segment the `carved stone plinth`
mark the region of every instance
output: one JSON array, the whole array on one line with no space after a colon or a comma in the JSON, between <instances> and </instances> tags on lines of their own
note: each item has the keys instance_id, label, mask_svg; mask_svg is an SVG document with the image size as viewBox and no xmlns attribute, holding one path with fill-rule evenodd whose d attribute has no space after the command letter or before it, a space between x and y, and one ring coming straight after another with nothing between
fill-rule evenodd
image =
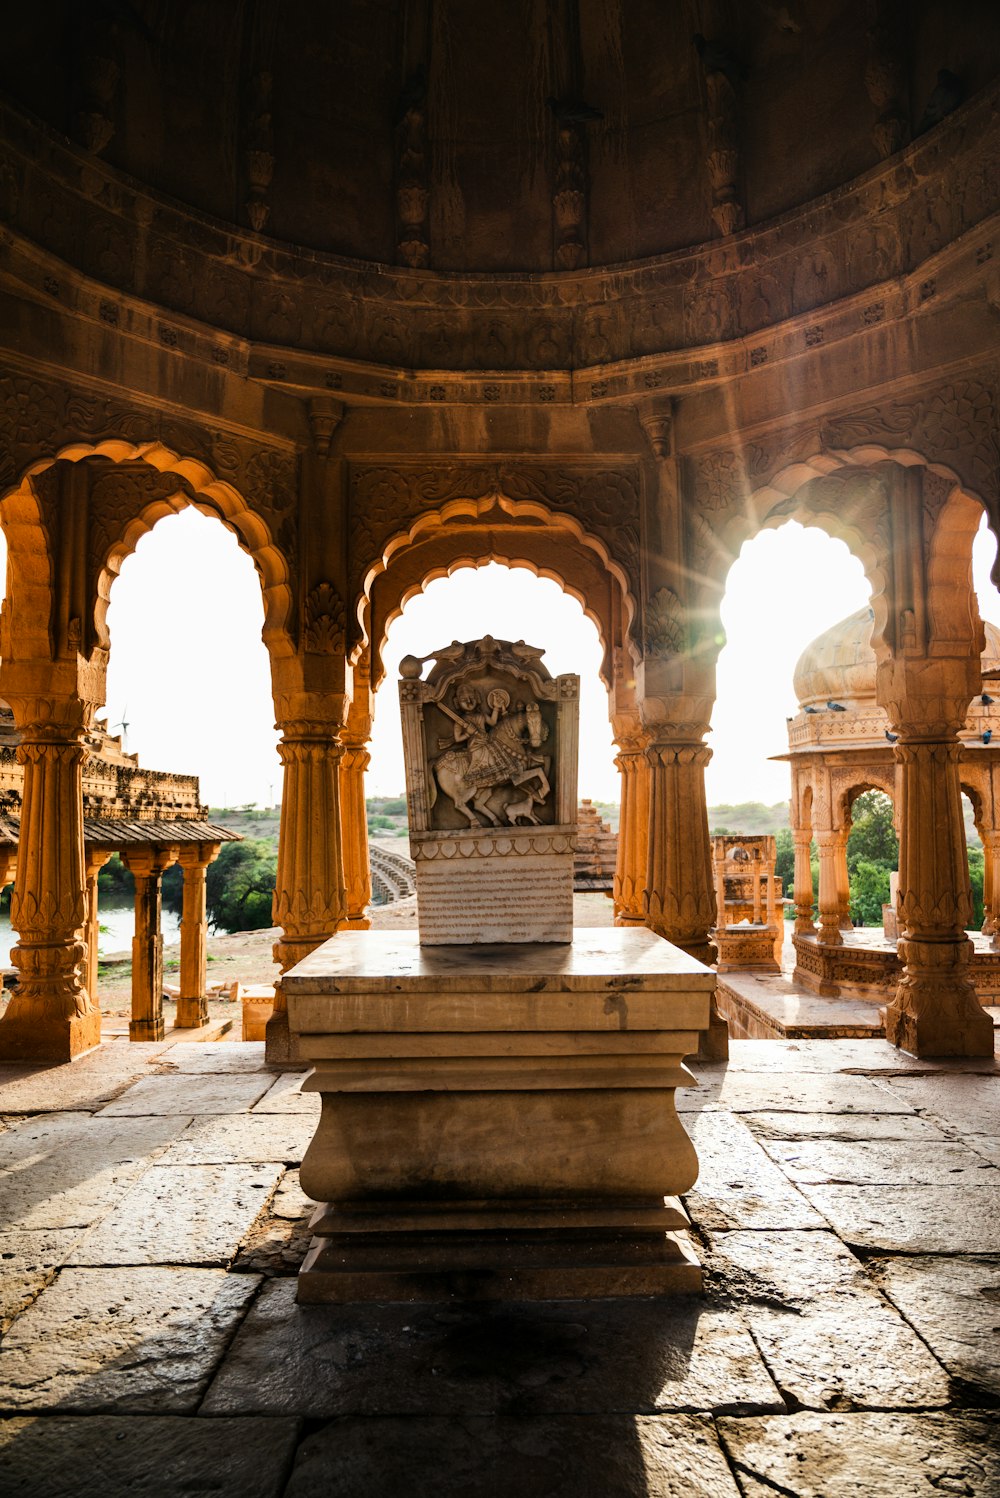
<instances>
[{"instance_id":1,"label":"carved stone plinth","mask_svg":"<svg viewBox=\"0 0 1000 1498\"><path fill-rule=\"evenodd\" d=\"M341 933L284 976L290 1028L298 1053L315 1065L305 1087L322 1095L322 1117L301 1168L302 1188L323 1205L313 1221L314 1241L299 1278L298 1300L573 1297L698 1290L701 1271L689 1247L673 1235L686 1221L671 1197L690 1188L697 1176L697 1157L674 1108L674 1088L690 1083L683 1062L707 1027L715 974L650 932L628 929L578 931L572 944L421 947L415 933Z\"/></svg>"},{"instance_id":2,"label":"carved stone plinth","mask_svg":"<svg viewBox=\"0 0 1000 1498\"><path fill-rule=\"evenodd\" d=\"M768 924L746 924L713 929L712 937L718 952L717 970L721 972L749 969L768 972L780 972L780 964L775 957L776 944L782 933L776 926Z\"/></svg>"}]
</instances>

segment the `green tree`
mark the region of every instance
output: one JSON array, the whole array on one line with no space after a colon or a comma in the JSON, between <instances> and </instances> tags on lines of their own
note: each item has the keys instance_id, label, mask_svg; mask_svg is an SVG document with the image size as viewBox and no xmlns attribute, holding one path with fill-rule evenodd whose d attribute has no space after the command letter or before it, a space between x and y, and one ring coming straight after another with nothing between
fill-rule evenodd
<instances>
[{"instance_id":1,"label":"green tree","mask_svg":"<svg viewBox=\"0 0 1000 1498\"><path fill-rule=\"evenodd\" d=\"M847 845L848 870L852 874L860 861L865 860L888 871L898 869L898 842L893 825L893 809L891 800L882 791L870 790L857 797L852 807L852 826Z\"/></svg>"},{"instance_id":2,"label":"green tree","mask_svg":"<svg viewBox=\"0 0 1000 1498\"><path fill-rule=\"evenodd\" d=\"M851 898L850 904L851 918L857 924L868 927L881 926L883 917L881 907L889 901L890 879L890 870L882 865L861 857L857 861L851 876L850 888Z\"/></svg>"},{"instance_id":3,"label":"green tree","mask_svg":"<svg viewBox=\"0 0 1000 1498\"><path fill-rule=\"evenodd\" d=\"M978 930L982 925L984 917L984 852L982 846L968 849L969 871L973 905L973 927Z\"/></svg>"},{"instance_id":4,"label":"green tree","mask_svg":"<svg viewBox=\"0 0 1000 1498\"><path fill-rule=\"evenodd\" d=\"M118 854L113 854L106 864L98 872L98 891L99 899L124 900L134 898L134 880L132 874L124 865Z\"/></svg>"},{"instance_id":5,"label":"green tree","mask_svg":"<svg viewBox=\"0 0 1000 1498\"><path fill-rule=\"evenodd\" d=\"M775 873L782 882L782 888L785 895L792 895L794 887L794 843L790 828L780 828L776 834L776 856Z\"/></svg>"},{"instance_id":6,"label":"green tree","mask_svg":"<svg viewBox=\"0 0 1000 1498\"><path fill-rule=\"evenodd\" d=\"M264 841L249 840L223 844L218 859L207 868L206 899L209 922L214 931L230 932L259 929L272 924L272 899L275 885L277 859L273 848Z\"/></svg>"}]
</instances>

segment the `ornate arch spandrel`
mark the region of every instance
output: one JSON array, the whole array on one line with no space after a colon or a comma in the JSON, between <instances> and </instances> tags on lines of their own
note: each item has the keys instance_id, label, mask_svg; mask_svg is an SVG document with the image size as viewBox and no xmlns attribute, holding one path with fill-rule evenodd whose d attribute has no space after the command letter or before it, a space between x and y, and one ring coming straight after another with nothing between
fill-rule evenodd
<instances>
[{"instance_id":1,"label":"ornate arch spandrel","mask_svg":"<svg viewBox=\"0 0 1000 1498\"><path fill-rule=\"evenodd\" d=\"M448 463L351 463L349 487L350 591L358 638L365 640L364 614L374 579L391 564L392 558L427 533L454 524L474 525L485 531L497 526L566 528L576 544L593 551L624 592L629 629L637 616L640 583L641 468L637 463L614 468L570 461L546 464L485 462L458 458Z\"/></svg>"}]
</instances>

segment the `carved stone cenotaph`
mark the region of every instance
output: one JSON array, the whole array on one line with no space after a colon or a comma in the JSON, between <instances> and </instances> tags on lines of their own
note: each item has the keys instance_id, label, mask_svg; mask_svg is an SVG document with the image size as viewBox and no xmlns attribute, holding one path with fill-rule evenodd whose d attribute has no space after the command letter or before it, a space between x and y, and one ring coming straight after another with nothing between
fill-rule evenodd
<instances>
[{"instance_id":1,"label":"carved stone cenotaph","mask_svg":"<svg viewBox=\"0 0 1000 1498\"><path fill-rule=\"evenodd\" d=\"M322 1094L322 1115L299 1175L305 1191L318 1201L313 1241L298 1281L299 1302L447 1298L550 1298L699 1290L702 1271L684 1235L687 1218L676 1196L696 1181L698 1160L675 1110L674 1089L694 1082L682 1063L707 1028L715 973L645 928L572 929L572 886L575 833L578 678L548 674L538 649L489 638L436 651L426 678L420 659L404 659L400 686L412 850L417 868L419 932L342 931L283 977L294 1044L315 1069L302 1087Z\"/></svg>"},{"instance_id":2,"label":"carved stone cenotaph","mask_svg":"<svg viewBox=\"0 0 1000 1498\"><path fill-rule=\"evenodd\" d=\"M487 638L472 644L453 643L438 654L426 680L419 679L424 662L409 656L401 662L400 694L411 852L416 866L420 942L424 945L506 942L568 942L572 939L579 699L579 677L568 673L553 680L541 662L542 650Z\"/></svg>"}]
</instances>

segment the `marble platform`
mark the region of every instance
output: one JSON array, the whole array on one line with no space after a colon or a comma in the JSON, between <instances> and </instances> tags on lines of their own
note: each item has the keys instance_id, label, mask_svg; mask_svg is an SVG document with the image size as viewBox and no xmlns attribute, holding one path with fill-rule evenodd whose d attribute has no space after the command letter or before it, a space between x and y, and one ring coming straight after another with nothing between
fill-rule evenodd
<instances>
[{"instance_id":1,"label":"marble platform","mask_svg":"<svg viewBox=\"0 0 1000 1498\"><path fill-rule=\"evenodd\" d=\"M314 1241L299 1280L299 1301L450 1298L549 1298L657 1293L700 1289L700 1267L683 1235L686 1219L674 1197L695 1183L698 1159L674 1107L674 1089L690 1080L682 1058L696 1052L716 980L711 970L644 929L579 929L570 943L422 947L413 932L345 932L321 947L282 978L298 1054L315 1068L303 1088L322 1095L322 1117L302 1165L302 1188L321 1205L313 1221Z\"/></svg>"}]
</instances>

